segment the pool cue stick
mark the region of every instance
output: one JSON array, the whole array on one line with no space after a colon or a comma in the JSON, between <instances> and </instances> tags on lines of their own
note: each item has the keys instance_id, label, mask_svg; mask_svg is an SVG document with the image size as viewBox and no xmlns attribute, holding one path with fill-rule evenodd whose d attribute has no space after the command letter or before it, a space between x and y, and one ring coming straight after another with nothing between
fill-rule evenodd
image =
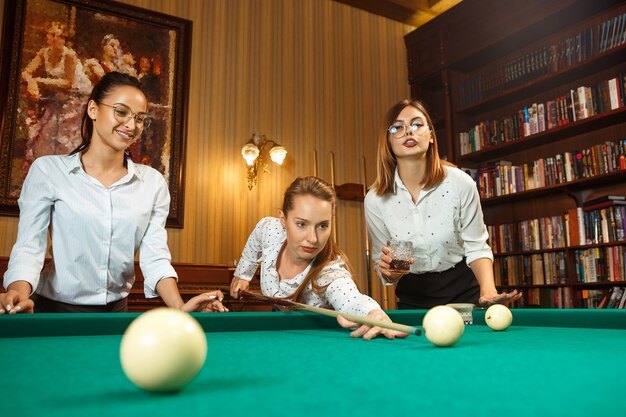
<instances>
[{"instance_id":1,"label":"pool cue stick","mask_svg":"<svg viewBox=\"0 0 626 417\"><path fill-rule=\"evenodd\" d=\"M364 228L365 238L365 258L366 262L367 286L367 295L371 296L372 287L371 282L371 260L369 240L368 232L367 228L367 224L365 224L365 230ZM367 192L367 185L366 164L366 160L364 155L362 155L363 167L363 196L365 196Z\"/></svg>"},{"instance_id":2,"label":"pool cue stick","mask_svg":"<svg viewBox=\"0 0 626 417\"><path fill-rule=\"evenodd\" d=\"M391 322L387 322L375 319L365 316L359 316L345 313L341 313L334 310L327 309L294 302L296 309L320 314L333 317L337 317L339 316L356 323L388 329L410 334L421 335L421 330L415 327Z\"/></svg>"},{"instance_id":3,"label":"pool cue stick","mask_svg":"<svg viewBox=\"0 0 626 417\"><path fill-rule=\"evenodd\" d=\"M333 310L312 306L290 300L270 297L265 296L247 291L240 290L240 294L246 296L250 296L254 298L261 299L281 305L290 306L298 310L302 310L327 316L334 317L342 316L346 319L356 323L388 329L410 334L421 335L421 329L411 326L391 322L387 322L375 319L365 316L359 316L345 313L341 313Z\"/></svg>"},{"instance_id":4,"label":"pool cue stick","mask_svg":"<svg viewBox=\"0 0 626 417\"><path fill-rule=\"evenodd\" d=\"M330 153L331 161L330 162L331 178L331 185L333 188L334 191L335 189L335 174L334 167L335 169L334 158L334 153L332 150ZM336 214L336 210L335 208L335 213L333 213L333 225L332 229L334 242L337 243L337 231Z\"/></svg>"}]
</instances>

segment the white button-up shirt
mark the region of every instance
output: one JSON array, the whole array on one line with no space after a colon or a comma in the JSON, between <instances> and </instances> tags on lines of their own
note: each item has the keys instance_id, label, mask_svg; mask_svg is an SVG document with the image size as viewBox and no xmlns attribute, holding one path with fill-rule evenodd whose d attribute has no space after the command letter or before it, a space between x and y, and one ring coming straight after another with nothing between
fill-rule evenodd
<instances>
[{"instance_id":1,"label":"white button-up shirt","mask_svg":"<svg viewBox=\"0 0 626 417\"><path fill-rule=\"evenodd\" d=\"M287 238L286 231L278 218L268 217L259 221L249 238L245 246L234 275L239 278L249 281L253 278L260 262L261 264L260 281L262 293L267 296L284 298L293 294L305 279L311 268L311 264L302 272L294 277L287 279L280 279L277 269L277 262L281 249ZM381 309L377 302L365 295L360 293L350 274L345 268L343 260L339 258L327 265L320 273L317 281L318 285L328 285L324 293L319 295L314 293L310 282L302 294L302 302L309 305L326 308L330 307L341 312L363 316L376 309Z\"/></svg>"},{"instance_id":2,"label":"white button-up shirt","mask_svg":"<svg viewBox=\"0 0 626 417\"><path fill-rule=\"evenodd\" d=\"M411 194L401 180L396 169L395 176L395 192L379 197L373 188L365 196L365 214L369 233L372 244L372 255L376 271L384 283L388 284L382 277L378 268L383 246L387 246L387 240L393 238L412 241L414 262L410 269L412 273L441 272L453 267L465 257L468 264L479 258L494 258L491 249L487 243L488 233L484 223L479 194L473 179L460 169L445 166L446 176L441 183L430 189L422 189L415 204L412 200Z\"/></svg>"},{"instance_id":3,"label":"white button-up shirt","mask_svg":"<svg viewBox=\"0 0 626 417\"><path fill-rule=\"evenodd\" d=\"M44 156L37 159L30 168L19 197L20 217L17 239L11 253L8 269L4 276L4 288L19 280L28 281L37 293L54 300L79 305L103 305L127 296L134 282L134 257L138 249L140 254L140 266L145 279L144 290L146 297L157 297L156 286L160 279L177 276L172 266L165 227L170 201L168 189L162 174L152 168L128 161L128 174L107 188L84 171L78 154L70 156ZM52 260L42 272L49 229L52 243Z\"/></svg>"}]
</instances>

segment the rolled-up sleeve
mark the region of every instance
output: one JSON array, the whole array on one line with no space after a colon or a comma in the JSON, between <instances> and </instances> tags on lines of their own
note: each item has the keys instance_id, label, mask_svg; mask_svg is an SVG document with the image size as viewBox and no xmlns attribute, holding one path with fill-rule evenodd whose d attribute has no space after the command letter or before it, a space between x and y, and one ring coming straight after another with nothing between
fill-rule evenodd
<instances>
[{"instance_id":1,"label":"rolled-up sleeve","mask_svg":"<svg viewBox=\"0 0 626 417\"><path fill-rule=\"evenodd\" d=\"M167 232L165 228L167 217L169 213L170 196L164 178L160 174L155 182L157 189L155 195L153 208L148 226L140 244L140 267L144 276L144 293L147 298L154 298L159 296L156 290L156 286L161 279L172 277L178 279L176 272L171 264L171 255L168 247L167 238Z\"/></svg>"},{"instance_id":2,"label":"rolled-up sleeve","mask_svg":"<svg viewBox=\"0 0 626 417\"><path fill-rule=\"evenodd\" d=\"M466 181L461 182L459 191L461 203L461 210L460 214L461 220L461 237L463 242L466 261L468 265L474 261L481 258L490 258L493 262L493 254L491 249L487 242L488 238L488 232L485 224L478 191L474 182L469 176Z\"/></svg>"},{"instance_id":3,"label":"rolled-up sleeve","mask_svg":"<svg viewBox=\"0 0 626 417\"><path fill-rule=\"evenodd\" d=\"M18 203L20 210L20 215L17 238L11 252L8 268L4 276L3 286L6 288L15 281L26 281L30 283L33 291L37 288L43 266L47 244L47 234L50 221L51 210L55 198L53 189L49 183L50 179L36 159L30 168L22 188Z\"/></svg>"}]
</instances>

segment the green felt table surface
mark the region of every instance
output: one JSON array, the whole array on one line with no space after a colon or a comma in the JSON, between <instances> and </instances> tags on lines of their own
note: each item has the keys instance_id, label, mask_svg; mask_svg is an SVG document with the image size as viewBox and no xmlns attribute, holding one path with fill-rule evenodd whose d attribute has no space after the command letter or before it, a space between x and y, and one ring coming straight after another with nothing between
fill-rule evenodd
<instances>
[{"instance_id":1,"label":"green felt table surface","mask_svg":"<svg viewBox=\"0 0 626 417\"><path fill-rule=\"evenodd\" d=\"M157 395L137 389L124 375L119 360L119 347L123 331L138 314L47 314L0 316L0 358L3 372L0 378L0 408L6 416L392 416L609 416L625 415L623 401L626 387L626 310L514 310L514 324L505 332L495 332L484 325L484 311L474 311L475 325L467 326L463 338L452 348L436 348L422 336L411 336L402 340L377 339L370 341L349 338L348 331L338 327L334 319L301 312L194 314L205 330L208 342L207 360L199 375L177 394ZM420 326L425 311L389 312L395 322Z\"/></svg>"}]
</instances>

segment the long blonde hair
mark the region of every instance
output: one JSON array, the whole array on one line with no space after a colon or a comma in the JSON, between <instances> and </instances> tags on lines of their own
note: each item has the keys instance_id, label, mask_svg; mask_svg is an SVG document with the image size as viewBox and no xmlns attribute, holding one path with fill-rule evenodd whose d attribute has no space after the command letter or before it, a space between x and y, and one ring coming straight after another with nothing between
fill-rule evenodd
<instances>
[{"instance_id":1,"label":"long blonde hair","mask_svg":"<svg viewBox=\"0 0 626 417\"><path fill-rule=\"evenodd\" d=\"M379 135L377 158L377 177L372 187L376 192L377 195L381 196L394 191L394 175L397 165L397 161L389 142L388 127L396 121L398 116L405 108L410 106L423 113L428 124L433 141L429 146L426 156L426 168L422 186L427 189L439 184L445 177L445 173L444 166L455 166L444 160L440 159L438 151L438 142L431 118L423 104L417 100L411 100L405 99L392 107L387 114L383 128Z\"/></svg>"},{"instance_id":2,"label":"long blonde hair","mask_svg":"<svg viewBox=\"0 0 626 417\"><path fill-rule=\"evenodd\" d=\"M344 252L338 247L331 234L322 250L315 258L312 263L312 267L302 283L292 295L288 299L298 301L307 287L309 283L311 283L313 291L319 295L324 293L328 285L318 285L317 280L318 276L327 265L336 260L339 256L343 260L345 269L353 276L353 271ZM287 189L285 192L282 208L283 213L286 217L293 208L295 197L310 195L324 201L331 203L333 212L334 212L336 203L336 194L334 188L329 184L317 177L311 176L296 178ZM335 227L332 223L330 227Z\"/></svg>"}]
</instances>

